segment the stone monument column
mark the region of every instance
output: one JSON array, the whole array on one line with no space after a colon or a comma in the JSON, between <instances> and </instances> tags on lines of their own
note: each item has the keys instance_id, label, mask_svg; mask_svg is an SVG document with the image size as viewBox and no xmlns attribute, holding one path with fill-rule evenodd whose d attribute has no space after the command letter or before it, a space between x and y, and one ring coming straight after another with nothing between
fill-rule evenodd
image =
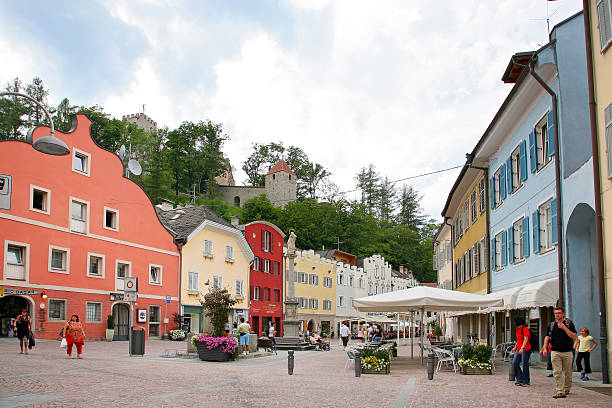
<instances>
[{"instance_id":1,"label":"stone monument column","mask_svg":"<svg viewBox=\"0 0 612 408\"><path fill-rule=\"evenodd\" d=\"M288 282L288 292L285 302L285 315L283 321L283 336L286 338L294 338L297 340L299 337L299 327L301 323L297 318L297 312L298 302L295 296L295 277L296 275L294 269L296 254L295 242L297 238L293 231L291 232L287 244L287 249L288 269L286 278Z\"/></svg>"}]
</instances>

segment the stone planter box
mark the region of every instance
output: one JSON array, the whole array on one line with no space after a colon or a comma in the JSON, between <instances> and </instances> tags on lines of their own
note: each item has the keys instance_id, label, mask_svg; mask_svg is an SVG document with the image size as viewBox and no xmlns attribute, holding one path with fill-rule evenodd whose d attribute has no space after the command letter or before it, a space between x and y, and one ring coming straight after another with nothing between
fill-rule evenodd
<instances>
[{"instance_id":1,"label":"stone planter box","mask_svg":"<svg viewBox=\"0 0 612 408\"><path fill-rule=\"evenodd\" d=\"M363 374L390 374L390 364L383 369L379 371L374 369L366 369L362 367L361 372Z\"/></svg>"},{"instance_id":2,"label":"stone planter box","mask_svg":"<svg viewBox=\"0 0 612 408\"><path fill-rule=\"evenodd\" d=\"M113 330L115 329L106 329L106 341L109 341L107 342L113 341L115 331Z\"/></svg>"},{"instance_id":3,"label":"stone planter box","mask_svg":"<svg viewBox=\"0 0 612 408\"><path fill-rule=\"evenodd\" d=\"M203 361L211 361L224 362L230 359L231 354L223 351L222 350L221 345L213 349L208 349L205 344L198 344L196 346L199 358Z\"/></svg>"},{"instance_id":4,"label":"stone planter box","mask_svg":"<svg viewBox=\"0 0 612 408\"><path fill-rule=\"evenodd\" d=\"M461 374L466 375L492 375L492 369L480 368L474 368L465 366L461 366L460 369Z\"/></svg>"}]
</instances>

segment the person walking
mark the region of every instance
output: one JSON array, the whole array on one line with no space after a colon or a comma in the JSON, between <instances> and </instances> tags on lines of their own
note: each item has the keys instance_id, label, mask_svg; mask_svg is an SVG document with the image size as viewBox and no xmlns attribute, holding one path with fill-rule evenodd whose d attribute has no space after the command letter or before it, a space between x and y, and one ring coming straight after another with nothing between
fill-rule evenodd
<instances>
[{"instance_id":1,"label":"person walking","mask_svg":"<svg viewBox=\"0 0 612 408\"><path fill-rule=\"evenodd\" d=\"M514 319L514 321L516 328L516 344L514 349L515 355L514 353L513 363L516 381L514 385L521 386L525 386L530 385L529 360L531 353L531 335L529 330L526 326L526 322L524 318L519 316Z\"/></svg>"},{"instance_id":2,"label":"person walking","mask_svg":"<svg viewBox=\"0 0 612 408\"><path fill-rule=\"evenodd\" d=\"M83 349L85 335L82 324L79 320L78 314L73 314L70 319L64 326L64 336L66 340L67 344L67 350L68 358L72 358L72 353L73 345L76 345L77 356L80 360L82 357L82 347Z\"/></svg>"},{"instance_id":3,"label":"person walking","mask_svg":"<svg viewBox=\"0 0 612 408\"><path fill-rule=\"evenodd\" d=\"M340 329L340 334L342 341L343 346L343 350L345 350L348 344L350 333L350 331L346 323L343 323Z\"/></svg>"},{"instance_id":4,"label":"person walking","mask_svg":"<svg viewBox=\"0 0 612 408\"><path fill-rule=\"evenodd\" d=\"M238 326L238 333L240 337L240 344L242 348L242 352L241 355L245 356L249 354L249 334L251 330L250 325L246 323L244 317L240 317L240 322L241 322Z\"/></svg>"},{"instance_id":5,"label":"person walking","mask_svg":"<svg viewBox=\"0 0 612 408\"><path fill-rule=\"evenodd\" d=\"M271 345L274 349L276 347L276 343L275 339L276 331L273 323L272 323L269 328L268 332L268 336L270 340L271 344Z\"/></svg>"},{"instance_id":6,"label":"person walking","mask_svg":"<svg viewBox=\"0 0 612 408\"><path fill-rule=\"evenodd\" d=\"M547 331L543 346L540 353L547 357L549 343L552 343L551 352L551 360L553 368L553 374L555 382L556 393L552 398L566 398L571 389L572 381L573 346L578 337L573 323L566 320L565 315L565 311L563 307L556 307L554 311L555 321L550 324Z\"/></svg>"},{"instance_id":7,"label":"person walking","mask_svg":"<svg viewBox=\"0 0 612 408\"><path fill-rule=\"evenodd\" d=\"M361 326L358 328L357 335L358 341L362 343L364 342L364 335L363 328Z\"/></svg>"},{"instance_id":8,"label":"person walking","mask_svg":"<svg viewBox=\"0 0 612 408\"><path fill-rule=\"evenodd\" d=\"M580 327L580 336L578 336L578 341L576 345L576 349L577 353L576 362L577 370L581 372L581 380L585 381L589 380L588 374L592 373L591 372L590 361L590 353L596 348L598 344L595 340L590 334L588 327ZM584 360L584 370L582 367L582 360Z\"/></svg>"},{"instance_id":9,"label":"person walking","mask_svg":"<svg viewBox=\"0 0 612 408\"><path fill-rule=\"evenodd\" d=\"M20 342L21 354L28 354L28 344L31 328L31 320L28 314L26 309L22 309L21 314L17 316L14 325L14 329L17 333L17 336Z\"/></svg>"}]
</instances>

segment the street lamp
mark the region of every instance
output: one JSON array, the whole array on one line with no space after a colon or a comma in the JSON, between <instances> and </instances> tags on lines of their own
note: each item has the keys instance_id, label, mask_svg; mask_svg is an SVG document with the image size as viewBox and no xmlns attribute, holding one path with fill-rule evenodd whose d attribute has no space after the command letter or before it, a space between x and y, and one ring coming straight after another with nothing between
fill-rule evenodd
<instances>
[{"instance_id":1,"label":"street lamp","mask_svg":"<svg viewBox=\"0 0 612 408\"><path fill-rule=\"evenodd\" d=\"M43 153L57 156L68 155L70 150L64 142L54 136L54 124L50 114L43 105L31 97L27 95L15 92L0 92L0 96L17 96L22 97L39 106L43 110L49 121L50 125L50 135L39 138L32 143L33 148ZM31 139L31 136L27 137Z\"/></svg>"}]
</instances>

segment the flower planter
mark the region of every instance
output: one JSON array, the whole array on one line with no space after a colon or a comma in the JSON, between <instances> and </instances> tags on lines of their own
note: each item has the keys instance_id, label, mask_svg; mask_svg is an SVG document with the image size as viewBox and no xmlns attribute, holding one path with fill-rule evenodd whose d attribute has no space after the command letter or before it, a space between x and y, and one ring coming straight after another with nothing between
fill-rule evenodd
<instances>
[{"instance_id":1,"label":"flower planter","mask_svg":"<svg viewBox=\"0 0 612 408\"><path fill-rule=\"evenodd\" d=\"M107 342L113 341L115 331L113 330L115 329L106 329L106 341L109 341Z\"/></svg>"},{"instance_id":2,"label":"flower planter","mask_svg":"<svg viewBox=\"0 0 612 408\"><path fill-rule=\"evenodd\" d=\"M222 362L230 360L231 353L226 352L222 351L222 346L218 346L212 349L207 348L206 344L198 344L196 345L199 357L203 361L213 361Z\"/></svg>"},{"instance_id":3,"label":"flower planter","mask_svg":"<svg viewBox=\"0 0 612 408\"><path fill-rule=\"evenodd\" d=\"M492 369L490 368L484 368L474 367L476 368L465 366L461 366L460 370L461 374L466 375L492 375Z\"/></svg>"},{"instance_id":4,"label":"flower planter","mask_svg":"<svg viewBox=\"0 0 612 408\"><path fill-rule=\"evenodd\" d=\"M361 372L363 374L390 374L390 365L387 365L387 366L380 370L371 369L367 369L362 367Z\"/></svg>"}]
</instances>

